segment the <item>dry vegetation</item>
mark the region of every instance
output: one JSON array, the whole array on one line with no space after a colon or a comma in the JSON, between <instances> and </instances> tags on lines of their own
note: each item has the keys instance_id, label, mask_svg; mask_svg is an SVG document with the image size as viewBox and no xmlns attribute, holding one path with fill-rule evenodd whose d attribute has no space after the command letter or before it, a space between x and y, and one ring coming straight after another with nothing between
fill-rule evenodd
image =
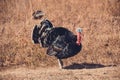
<instances>
[{"instance_id":1,"label":"dry vegetation","mask_svg":"<svg viewBox=\"0 0 120 80\"><path fill-rule=\"evenodd\" d=\"M34 45L31 40L31 33L33 28L35 24L39 24L39 21L35 21L32 19L32 15L33 11L37 10L41 10L46 13L45 17L51 21L55 26L62 26L67 28L75 33L75 28L80 27L82 27L84 36L82 43L83 43L83 48L81 52L77 55L71 58L64 60L66 65L76 62L77 63L81 63L85 62L88 63L92 63L108 65L116 65L120 64L120 0L67 0L69 1L63 0L0 0L0 67L6 67L19 65L23 65L31 67L34 66L42 66L40 67L49 66L56 66L57 64L57 60L53 57L47 56L45 53L45 49L39 47L41 46L37 45Z\"/></svg>"}]
</instances>

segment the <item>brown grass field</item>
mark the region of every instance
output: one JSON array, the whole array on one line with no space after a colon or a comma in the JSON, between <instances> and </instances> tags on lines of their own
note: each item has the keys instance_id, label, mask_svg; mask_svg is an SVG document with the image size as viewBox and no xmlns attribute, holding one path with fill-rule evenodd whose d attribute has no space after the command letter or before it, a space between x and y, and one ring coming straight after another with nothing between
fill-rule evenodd
<instances>
[{"instance_id":1,"label":"brown grass field","mask_svg":"<svg viewBox=\"0 0 120 80\"><path fill-rule=\"evenodd\" d=\"M0 80L120 80L119 74L120 66L119 68L120 62L120 0L0 0L0 72ZM37 20L36 21L32 19L32 13L37 10L41 10L47 15L43 16L48 19L52 22L55 27L60 26L68 28L70 30L75 33L75 29L78 27L82 27L84 36L82 42L83 47L81 52L77 55L73 57L63 60L64 62L64 66L66 66L66 68L70 68L70 70L59 70L56 58L46 55L46 49L42 48L38 45L33 44L31 38L31 36L32 30L35 24L39 24L40 22L41 21ZM84 67L85 69L81 68L82 64L93 68L86 69L86 67ZM98 69L101 65L102 67L103 68ZM93 66L91 65L94 64Z\"/></svg>"}]
</instances>

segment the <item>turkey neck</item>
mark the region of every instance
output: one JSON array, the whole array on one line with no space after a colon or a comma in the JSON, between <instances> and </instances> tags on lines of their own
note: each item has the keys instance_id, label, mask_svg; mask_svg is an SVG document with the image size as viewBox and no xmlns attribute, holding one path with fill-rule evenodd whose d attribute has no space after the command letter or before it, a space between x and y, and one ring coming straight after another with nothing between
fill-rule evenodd
<instances>
[{"instance_id":1,"label":"turkey neck","mask_svg":"<svg viewBox=\"0 0 120 80\"><path fill-rule=\"evenodd\" d=\"M79 32L77 32L77 40L76 42L79 46L81 42L81 33Z\"/></svg>"}]
</instances>

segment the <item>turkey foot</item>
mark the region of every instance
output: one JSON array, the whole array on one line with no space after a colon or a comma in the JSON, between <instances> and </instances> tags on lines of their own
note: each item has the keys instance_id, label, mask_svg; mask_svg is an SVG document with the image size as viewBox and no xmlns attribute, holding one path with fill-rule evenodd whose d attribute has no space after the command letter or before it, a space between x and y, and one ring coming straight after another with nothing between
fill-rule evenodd
<instances>
[{"instance_id":1,"label":"turkey foot","mask_svg":"<svg viewBox=\"0 0 120 80\"><path fill-rule=\"evenodd\" d=\"M60 59L58 59L58 62L60 69L63 69L63 61Z\"/></svg>"}]
</instances>

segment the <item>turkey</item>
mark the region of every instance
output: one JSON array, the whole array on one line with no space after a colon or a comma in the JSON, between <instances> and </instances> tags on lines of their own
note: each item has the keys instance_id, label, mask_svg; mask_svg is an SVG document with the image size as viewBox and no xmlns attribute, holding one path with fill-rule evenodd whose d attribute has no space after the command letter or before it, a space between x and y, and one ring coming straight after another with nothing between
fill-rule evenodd
<instances>
[{"instance_id":1,"label":"turkey","mask_svg":"<svg viewBox=\"0 0 120 80\"><path fill-rule=\"evenodd\" d=\"M77 35L75 35L70 31L67 29L63 27L53 27L52 23L48 20L43 20L40 24L35 26L33 30L32 37L32 39L35 44L39 44L43 47L47 48L46 54L50 55L51 56L55 56L58 60L60 68L63 68L63 64L62 59L65 59L73 56L79 53L82 47L81 40L81 29L77 29Z\"/></svg>"},{"instance_id":2,"label":"turkey","mask_svg":"<svg viewBox=\"0 0 120 80\"><path fill-rule=\"evenodd\" d=\"M82 47L81 42L81 38L80 33L81 35L81 29L78 29L77 31L77 35L74 35L72 32L65 28L61 27L53 27L52 23L48 20L44 20L39 24L41 25L36 25L33 30L32 37L32 39L35 44L39 44L43 47L47 48L47 49L46 53L51 56L55 56L58 60L60 68L63 68L63 64L62 59L65 59L73 56L79 53Z\"/></svg>"}]
</instances>

